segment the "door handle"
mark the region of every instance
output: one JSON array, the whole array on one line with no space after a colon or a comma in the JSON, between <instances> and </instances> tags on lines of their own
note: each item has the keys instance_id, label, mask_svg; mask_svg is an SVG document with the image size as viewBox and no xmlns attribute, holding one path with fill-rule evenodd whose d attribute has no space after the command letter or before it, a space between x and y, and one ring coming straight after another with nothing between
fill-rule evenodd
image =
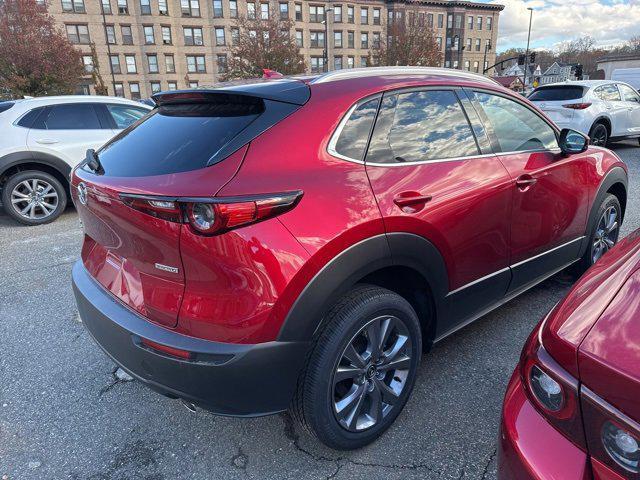
<instances>
[{"instance_id":1,"label":"door handle","mask_svg":"<svg viewBox=\"0 0 640 480\"><path fill-rule=\"evenodd\" d=\"M403 192L399 194L394 197L394 203L404 211L407 213L413 213L418 211L422 209L426 203L432 199L432 195L423 195L418 192L409 191L407 192Z\"/></svg>"},{"instance_id":2,"label":"door handle","mask_svg":"<svg viewBox=\"0 0 640 480\"><path fill-rule=\"evenodd\" d=\"M58 140L43 138L42 139L38 139L37 138L36 143L43 144L47 145L54 144L58 143Z\"/></svg>"},{"instance_id":3,"label":"door handle","mask_svg":"<svg viewBox=\"0 0 640 480\"><path fill-rule=\"evenodd\" d=\"M522 175L516 179L516 185L521 191L525 191L526 190L537 182L537 179L528 174L524 174Z\"/></svg>"}]
</instances>

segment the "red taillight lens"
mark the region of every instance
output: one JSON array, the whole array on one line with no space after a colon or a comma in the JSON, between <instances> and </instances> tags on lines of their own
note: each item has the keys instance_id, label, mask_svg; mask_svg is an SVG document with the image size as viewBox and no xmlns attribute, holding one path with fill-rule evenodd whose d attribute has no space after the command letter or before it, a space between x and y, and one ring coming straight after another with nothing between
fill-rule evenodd
<instances>
[{"instance_id":1,"label":"red taillight lens","mask_svg":"<svg viewBox=\"0 0 640 480\"><path fill-rule=\"evenodd\" d=\"M143 345L148 348L157 352L170 355L174 357L181 358L187 360L194 358L194 354L191 352L160 344L147 339L142 338L140 340Z\"/></svg>"},{"instance_id":2,"label":"red taillight lens","mask_svg":"<svg viewBox=\"0 0 640 480\"><path fill-rule=\"evenodd\" d=\"M521 356L520 367L521 379L528 397L537 410L556 428L583 450L586 449L579 402L579 387L578 380L574 378L567 372L550 356L541 343L539 334L544 325L543 321L532 333L526 343Z\"/></svg>"},{"instance_id":3,"label":"red taillight lens","mask_svg":"<svg viewBox=\"0 0 640 480\"><path fill-rule=\"evenodd\" d=\"M581 110L589 108L592 104L590 103L573 103L571 104L564 104L563 107L566 108L578 110Z\"/></svg>"},{"instance_id":4,"label":"red taillight lens","mask_svg":"<svg viewBox=\"0 0 640 480\"><path fill-rule=\"evenodd\" d=\"M180 197L176 198L130 195L125 194L121 195L123 202L132 208L168 221L188 223L197 234L212 235L223 233L232 229L258 222L278 215L290 210L295 207L303 195L302 190L284 193L257 195L242 197L196 198Z\"/></svg>"},{"instance_id":5,"label":"red taillight lens","mask_svg":"<svg viewBox=\"0 0 640 480\"><path fill-rule=\"evenodd\" d=\"M581 391L581 396L585 430L588 449L591 456L612 471L625 478L634 479L640 479L640 425L636 422L606 402L586 387L582 386ZM603 471L605 478L617 478L613 475L605 475L609 473L600 466Z\"/></svg>"}]
</instances>

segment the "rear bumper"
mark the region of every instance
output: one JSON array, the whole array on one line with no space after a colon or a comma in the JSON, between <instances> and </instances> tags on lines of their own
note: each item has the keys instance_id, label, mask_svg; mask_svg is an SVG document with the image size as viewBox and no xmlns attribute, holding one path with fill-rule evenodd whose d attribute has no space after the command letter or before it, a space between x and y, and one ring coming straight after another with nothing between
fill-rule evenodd
<instances>
[{"instance_id":1,"label":"rear bumper","mask_svg":"<svg viewBox=\"0 0 640 480\"><path fill-rule=\"evenodd\" d=\"M171 397L184 399L217 414L235 416L260 416L279 412L287 409L293 396L297 380L309 345L305 342L270 342L252 345L213 342L179 334L146 320L120 303L95 282L79 260L73 267L72 276L73 287L79 312L85 326L94 339L115 362L134 377L153 389ZM186 360L150 349L141 343L142 338L170 347L195 353L194 360Z\"/></svg>"},{"instance_id":2,"label":"rear bumper","mask_svg":"<svg viewBox=\"0 0 640 480\"><path fill-rule=\"evenodd\" d=\"M549 480L553 479L574 480L592 480L587 454L580 449L548 423L544 417L535 409L526 396L518 370L516 370L510 380L504 401L498 448L498 480Z\"/></svg>"}]
</instances>

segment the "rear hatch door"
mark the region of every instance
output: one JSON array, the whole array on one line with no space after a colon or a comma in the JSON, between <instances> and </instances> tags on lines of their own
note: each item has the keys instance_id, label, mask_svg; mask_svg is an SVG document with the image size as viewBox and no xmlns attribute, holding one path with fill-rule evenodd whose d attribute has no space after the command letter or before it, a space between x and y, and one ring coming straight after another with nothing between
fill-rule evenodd
<instances>
[{"instance_id":1,"label":"rear hatch door","mask_svg":"<svg viewBox=\"0 0 640 480\"><path fill-rule=\"evenodd\" d=\"M565 105L579 104L587 91L584 87L576 85L551 85L536 89L528 98L549 117L553 121L560 124L571 121L575 113L575 109L566 107Z\"/></svg>"}]
</instances>

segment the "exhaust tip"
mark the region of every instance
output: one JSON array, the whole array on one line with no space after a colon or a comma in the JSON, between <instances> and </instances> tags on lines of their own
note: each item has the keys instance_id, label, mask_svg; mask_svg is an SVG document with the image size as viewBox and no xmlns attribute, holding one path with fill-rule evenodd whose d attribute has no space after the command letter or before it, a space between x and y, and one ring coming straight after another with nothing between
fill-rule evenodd
<instances>
[{"instance_id":1,"label":"exhaust tip","mask_svg":"<svg viewBox=\"0 0 640 480\"><path fill-rule=\"evenodd\" d=\"M192 413L196 413L196 408L194 404L183 399L181 399L181 402L184 407L190 412Z\"/></svg>"}]
</instances>

